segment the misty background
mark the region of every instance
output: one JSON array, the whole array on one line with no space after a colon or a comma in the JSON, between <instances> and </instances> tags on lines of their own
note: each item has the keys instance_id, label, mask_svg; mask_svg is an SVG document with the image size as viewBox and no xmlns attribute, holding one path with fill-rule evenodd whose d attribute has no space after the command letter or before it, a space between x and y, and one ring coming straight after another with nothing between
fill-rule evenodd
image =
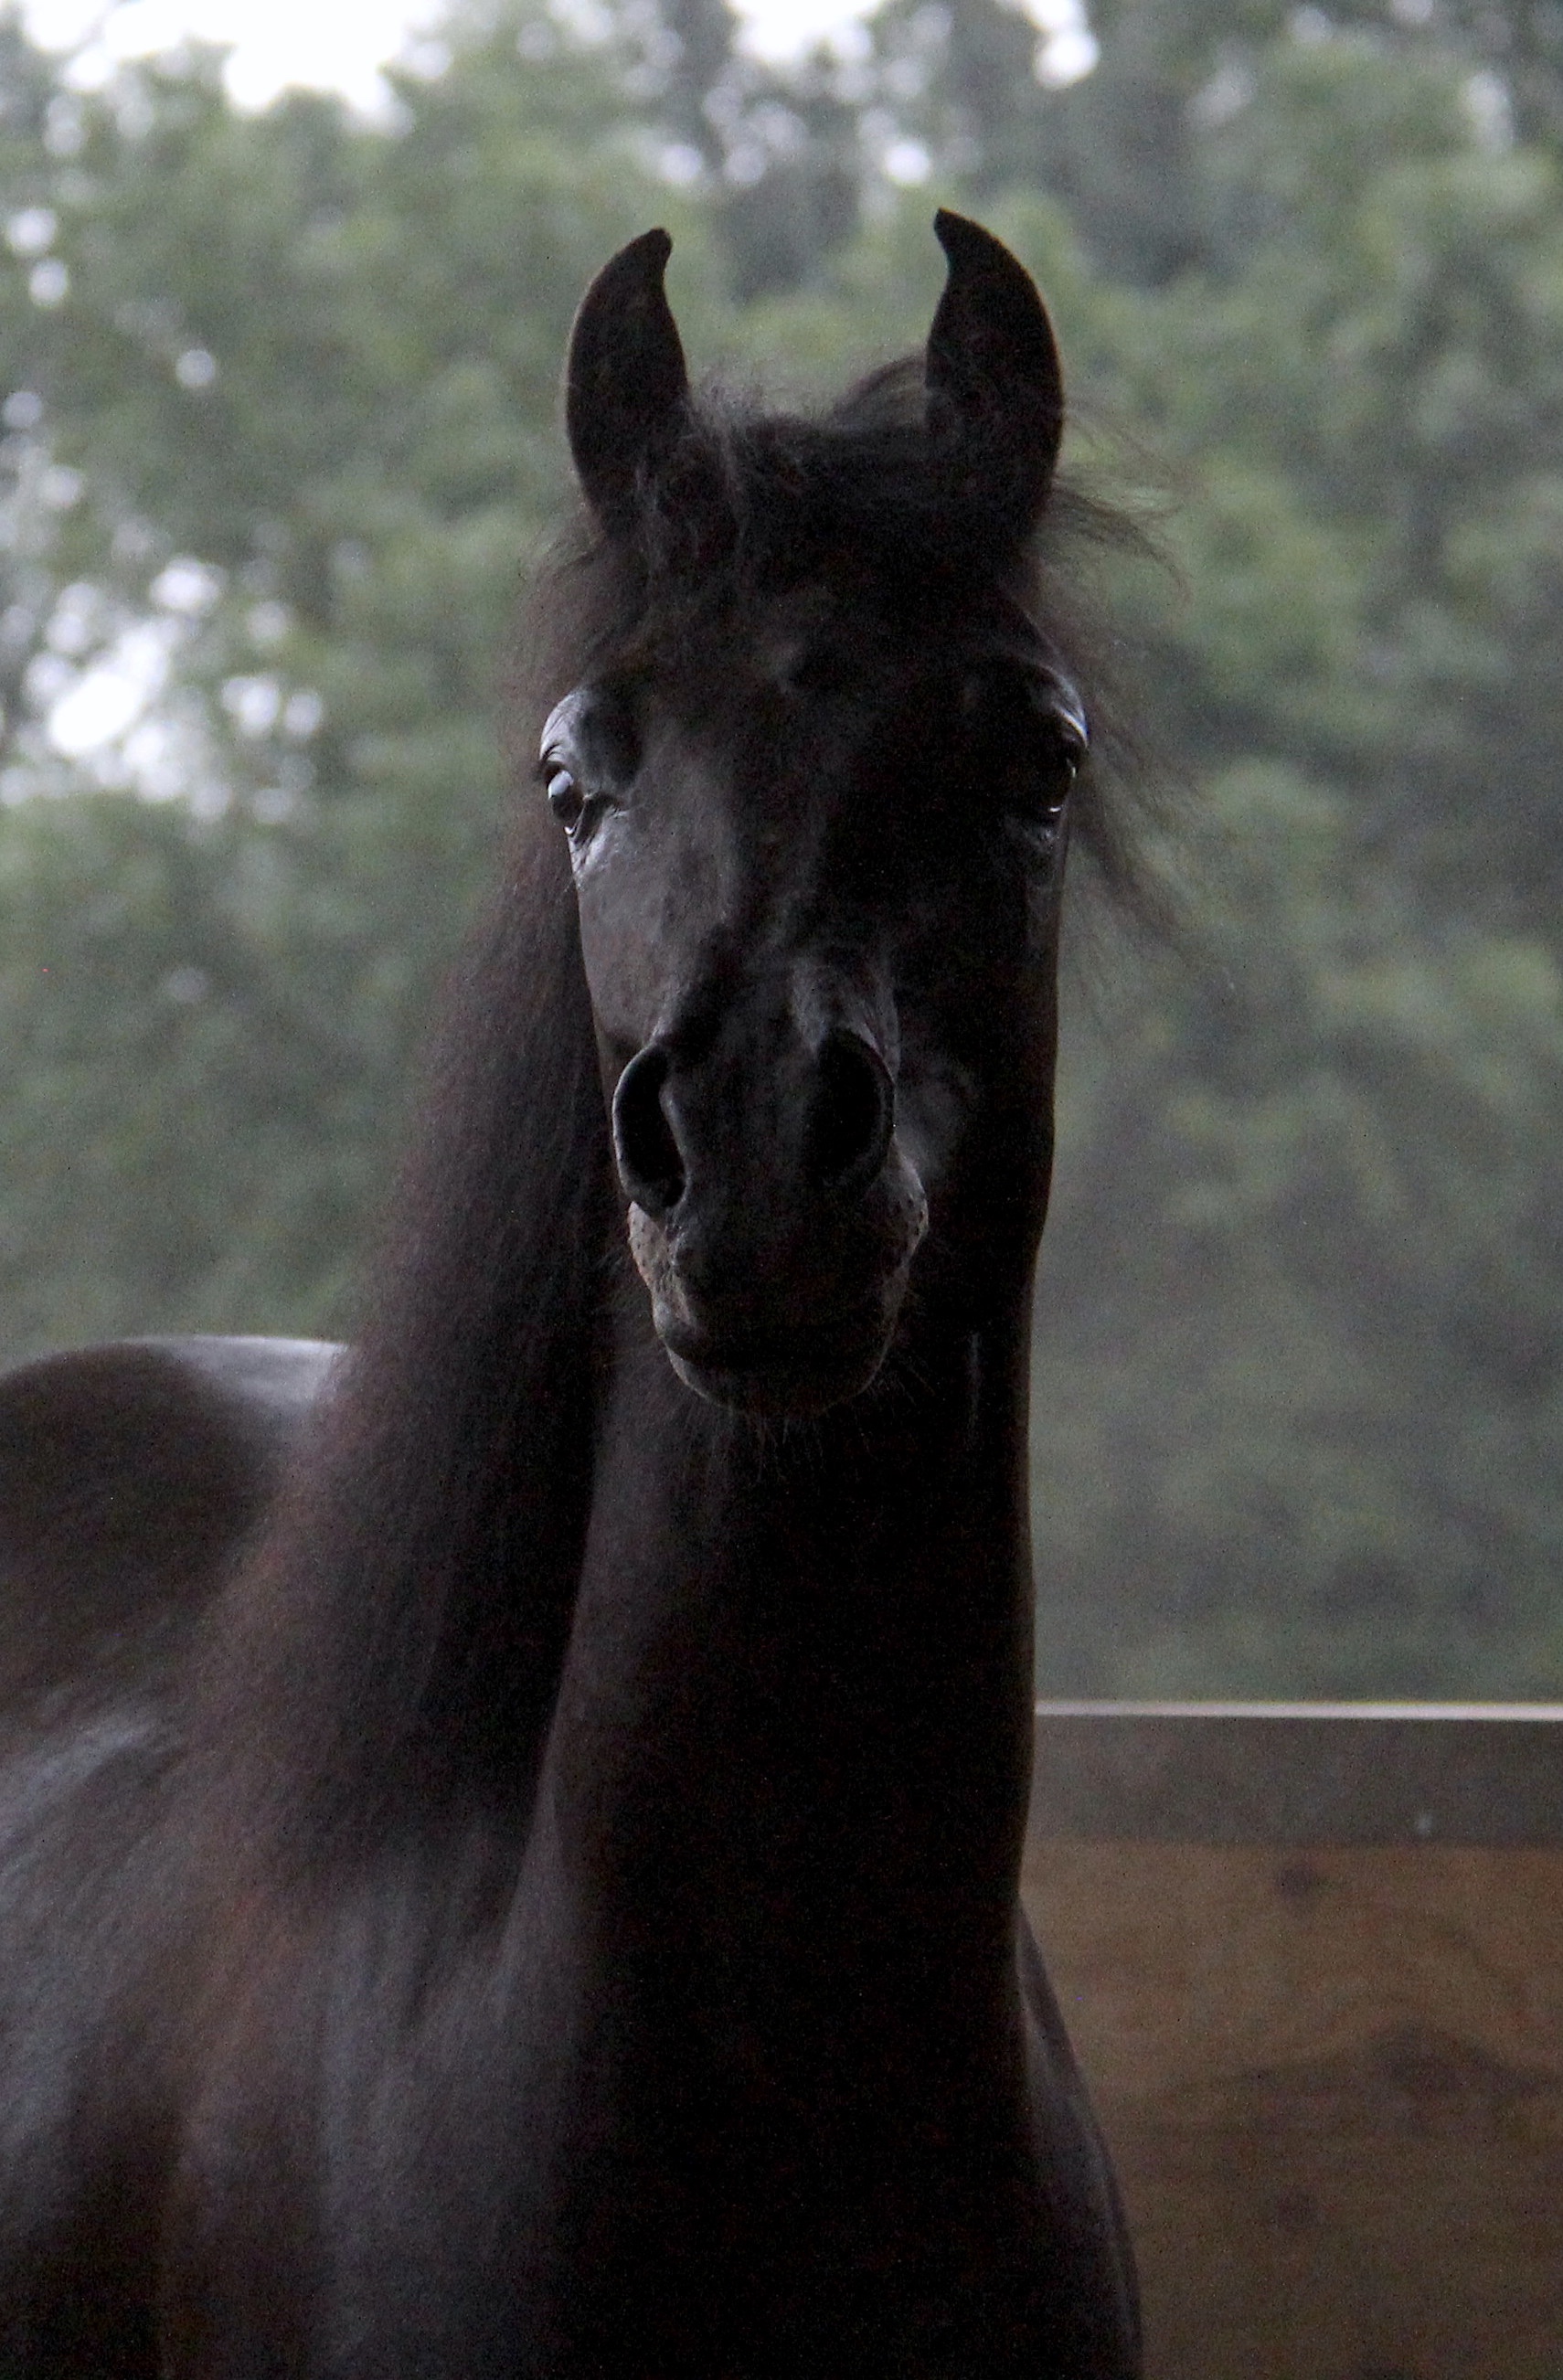
<instances>
[{"instance_id":1,"label":"misty background","mask_svg":"<svg viewBox=\"0 0 1563 2380\"><path fill-rule=\"evenodd\" d=\"M1563 948L1557 787L1563 711L1563 11L1542 1L1373 0L1327 11L1247 0L1106 0L1037 22L998 0L891 0L789 61L759 55L720 0L509 0L431 19L371 115L318 91L241 111L211 49L117 62L99 44L46 52L0 17L0 1354L169 1330L339 1333L404 1125L420 1035L454 943L490 872L503 809L495 720L506 623L563 483L556 375L579 291L616 244L660 220L677 242L669 285L693 358L806 394L921 338L939 284L934 203L976 212L1025 258L1055 311L1077 418L1068 459L1158 512L1173 568L1114 563L1106 584L1133 720L1165 761L1165 864L1184 890L1176 947L1092 918L1069 975L1058 1186L1042 1263L1034 1434L1042 1686L1058 1694L1543 1697L1563 1694Z\"/></svg>"}]
</instances>

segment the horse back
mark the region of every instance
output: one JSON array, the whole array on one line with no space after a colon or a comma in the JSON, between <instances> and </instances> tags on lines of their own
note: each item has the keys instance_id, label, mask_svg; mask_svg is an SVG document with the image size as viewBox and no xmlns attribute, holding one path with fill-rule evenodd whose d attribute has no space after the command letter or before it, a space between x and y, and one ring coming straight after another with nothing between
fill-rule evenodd
<instances>
[{"instance_id":1,"label":"horse back","mask_svg":"<svg viewBox=\"0 0 1563 2380\"><path fill-rule=\"evenodd\" d=\"M202 1604L261 1522L337 1353L322 1342L188 1337L120 1342L41 1358L0 1378L0 1714L10 1716L37 1694L79 1686L86 1670L108 1682L140 1663Z\"/></svg>"}]
</instances>

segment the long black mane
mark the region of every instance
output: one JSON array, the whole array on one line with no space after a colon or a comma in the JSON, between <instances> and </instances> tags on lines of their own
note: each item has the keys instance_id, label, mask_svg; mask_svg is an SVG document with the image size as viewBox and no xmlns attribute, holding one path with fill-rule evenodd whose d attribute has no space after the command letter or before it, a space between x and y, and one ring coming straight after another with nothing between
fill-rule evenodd
<instances>
[{"instance_id":1,"label":"long black mane","mask_svg":"<svg viewBox=\"0 0 1563 2380\"><path fill-rule=\"evenodd\" d=\"M726 620L736 628L757 598L823 578L860 577L935 618L991 601L1024 613L1081 690L1093 721L1094 760L1079 789L1072 835L1109 889L1133 895L1138 859L1133 784L1113 722L1110 655L1082 587L1093 555L1141 540L1134 520L1078 489L1055 483L1039 532L1023 541L931 463L923 424L923 359L911 357L869 374L819 417L769 411L713 386L691 401L680 451L665 461L633 538L606 539L584 507L567 522L531 583L506 696L505 742L516 808L501 889L451 986L432 1050L421 1131L399 1182L372 1293L311 1463L297 1480L224 1629L209 1721L214 1757L254 1763L243 1801L260 1840L307 1864L384 1821L388 1803L429 1822L448 1793L483 1791L510 1804L530 1791L568 1633L588 1512L604 1321L626 1269L568 868L533 783L538 729L554 701L611 662L654 662Z\"/></svg>"},{"instance_id":2,"label":"long black mane","mask_svg":"<svg viewBox=\"0 0 1563 2380\"><path fill-rule=\"evenodd\" d=\"M509 1797L527 1791L567 1633L589 1502L598 1336L605 1273L617 1266L608 1147L568 870L534 815L518 819L500 889L449 989L430 1065L423 1126L402 1171L368 1306L316 1445L233 1602L239 1629L217 1657L210 1729L214 1757L251 1759L256 1825L307 1861L349 1830L384 1821L386 1799L434 1810L457 1781ZM480 1592L496 1576L515 1583L503 1598Z\"/></svg>"}]
</instances>

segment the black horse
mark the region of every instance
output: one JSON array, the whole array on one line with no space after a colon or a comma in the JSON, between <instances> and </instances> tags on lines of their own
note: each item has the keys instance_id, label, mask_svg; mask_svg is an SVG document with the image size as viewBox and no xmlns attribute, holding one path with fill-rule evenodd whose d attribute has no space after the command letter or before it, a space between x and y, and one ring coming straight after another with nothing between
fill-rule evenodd
<instances>
[{"instance_id":1,"label":"black horse","mask_svg":"<svg viewBox=\"0 0 1563 2380\"><path fill-rule=\"evenodd\" d=\"M1058 600L1074 508L1052 489L1063 408L1053 336L1029 276L977 225L939 216L950 273L922 362L878 372L819 419L763 414L692 392L661 285L668 238L648 232L610 262L583 302L567 366L567 428L586 506L536 605L517 706L540 755L498 901L461 979L362 1335L300 1428L330 1350L153 1341L35 1365L0 1392L7 1725L0 1779L0 2373L247 2380L1128 2380L1140 2368L1132 2268L1106 2163L1016 1892L1029 1767L1028 1309L1050 1166L1057 942L1066 841L1109 838Z\"/></svg>"}]
</instances>

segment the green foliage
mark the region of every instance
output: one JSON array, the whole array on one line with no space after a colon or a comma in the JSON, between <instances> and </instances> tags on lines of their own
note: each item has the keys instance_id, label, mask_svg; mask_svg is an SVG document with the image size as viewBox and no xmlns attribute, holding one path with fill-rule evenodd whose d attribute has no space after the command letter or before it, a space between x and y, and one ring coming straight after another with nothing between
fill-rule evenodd
<instances>
[{"instance_id":1,"label":"green foliage","mask_svg":"<svg viewBox=\"0 0 1563 2380\"><path fill-rule=\"evenodd\" d=\"M1556 156L1499 140L1471 103L1466 58L1354 32L1254 44L1188 179L1202 254L1168 282L1114 289L1089 354L1099 389L1185 471L1187 496L1170 532L1181 583L1123 590L1162 738L1203 782L1203 837L1219 850L1196 894L1201 956L1148 970L1143 1005L1078 1017L1069 1048L1059 1192L1045 1265L1036 1469L1044 1586L1042 1673L1078 1691L1546 1695L1563 1674L1557 1445L1563 1412L1563 1274L1552 1229L1563 1088L1551 759L1563 727L1553 654L1563 634L1556 536L1563 212Z\"/></svg>"},{"instance_id":2,"label":"green foliage","mask_svg":"<svg viewBox=\"0 0 1563 2380\"><path fill-rule=\"evenodd\" d=\"M931 197L975 204L1038 272L1057 314L1077 406L1071 468L1171 479L1170 573L1104 565L1148 740L1173 762L1171 856L1191 883L1182 953L1109 950L1095 1000L1071 990L1057 1193L1043 1266L1035 1445L1043 1681L1058 1692L1537 1694L1561 1689L1563 967L1554 821L1563 635L1563 59L1546 10L1341 5L1330 18L1256 0L1097 0L1098 68L1064 91L1033 77L1034 29L1000 0L887 1L859 45L782 72L747 58L719 0L611 10L589 37L525 0L454 16L442 73L400 78L395 127L369 128L317 98L236 115L210 55L166 60L87 95L0 21L0 168L13 254L1 261L0 1011L0 1319L12 1350L137 1328L332 1328L382 1189L432 990L487 865L502 805L494 698L516 574L561 494L554 382L573 304L592 268L630 231L671 220L689 344L781 386L821 387L919 337L938 285ZM153 692L105 743L70 729L95 663L128 650Z\"/></svg>"},{"instance_id":3,"label":"green foliage","mask_svg":"<svg viewBox=\"0 0 1563 2380\"><path fill-rule=\"evenodd\" d=\"M1563 1181L1557 1128L1563 1098L1563 972L1542 938L1428 917L1393 872L1366 855L1345 797L1274 763L1230 769L1207 789L1228 846L1200 975L1153 965L1143 1002L1078 1025L1066 1044L1059 1191L1045 1253L1034 1466L1042 1554L1044 1673L1113 1693L1541 1694L1556 1692L1562 1642L1556 1584L1563 1531L1557 1480L1563 1314L1551 1213Z\"/></svg>"},{"instance_id":4,"label":"green foliage","mask_svg":"<svg viewBox=\"0 0 1563 2380\"><path fill-rule=\"evenodd\" d=\"M134 1332L152 1326L309 1328L327 1318L377 1188L377 1162L397 1088L390 1038L400 985L370 977L332 917L296 838L227 817L202 822L177 803L150 805L127 794L88 793L21 804L0 820L1 1010L9 1021L0 1262L8 1331L20 1348Z\"/></svg>"}]
</instances>

